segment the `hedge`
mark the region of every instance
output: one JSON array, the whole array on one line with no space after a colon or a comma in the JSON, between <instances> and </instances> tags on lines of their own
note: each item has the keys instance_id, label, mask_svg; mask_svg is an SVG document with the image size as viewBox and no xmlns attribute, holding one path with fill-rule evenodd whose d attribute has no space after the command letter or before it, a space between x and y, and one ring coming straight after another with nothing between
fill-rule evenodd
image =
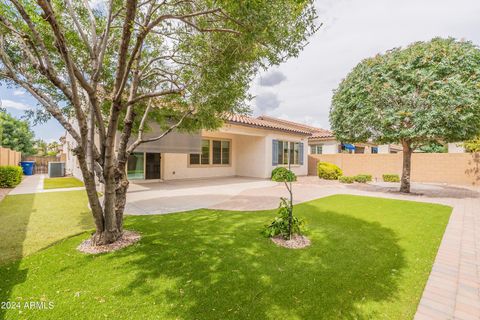
<instances>
[{"instance_id":1,"label":"hedge","mask_svg":"<svg viewBox=\"0 0 480 320\"><path fill-rule=\"evenodd\" d=\"M350 184L354 182L355 181L355 177L351 176L341 176L337 179L342 183L345 183Z\"/></svg>"},{"instance_id":2,"label":"hedge","mask_svg":"<svg viewBox=\"0 0 480 320\"><path fill-rule=\"evenodd\" d=\"M22 168L19 166L0 166L0 187L3 188L12 188L19 184L22 180L23 172Z\"/></svg>"},{"instance_id":3,"label":"hedge","mask_svg":"<svg viewBox=\"0 0 480 320\"><path fill-rule=\"evenodd\" d=\"M325 162L319 162L317 165L317 173L319 177L320 178L328 180L337 180L341 175L342 177L343 173L341 169L337 166L333 164Z\"/></svg>"},{"instance_id":4,"label":"hedge","mask_svg":"<svg viewBox=\"0 0 480 320\"><path fill-rule=\"evenodd\" d=\"M360 174L353 177L356 182L363 183L364 183L372 181L372 175L366 174Z\"/></svg>"},{"instance_id":5,"label":"hedge","mask_svg":"<svg viewBox=\"0 0 480 320\"><path fill-rule=\"evenodd\" d=\"M384 174L382 177L384 182L400 182L400 178L398 174Z\"/></svg>"}]
</instances>

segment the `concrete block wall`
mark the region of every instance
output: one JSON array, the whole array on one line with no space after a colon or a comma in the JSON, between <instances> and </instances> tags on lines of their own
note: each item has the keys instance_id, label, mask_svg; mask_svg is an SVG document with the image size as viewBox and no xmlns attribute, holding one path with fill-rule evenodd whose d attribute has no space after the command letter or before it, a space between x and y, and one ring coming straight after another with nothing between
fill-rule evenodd
<instances>
[{"instance_id":1,"label":"concrete block wall","mask_svg":"<svg viewBox=\"0 0 480 320\"><path fill-rule=\"evenodd\" d=\"M416 153L412 155L412 171L411 173L412 181L420 182L445 183L455 185L480 186L480 153ZM395 154L346 154L324 155L309 155L309 165L308 167L309 175L316 175L316 168L319 161L332 163L337 165L343 170L344 174L349 176L359 174L371 174L373 178L382 181L382 174L396 174L401 175L402 171L402 153Z\"/></svg>"}]
</instances>

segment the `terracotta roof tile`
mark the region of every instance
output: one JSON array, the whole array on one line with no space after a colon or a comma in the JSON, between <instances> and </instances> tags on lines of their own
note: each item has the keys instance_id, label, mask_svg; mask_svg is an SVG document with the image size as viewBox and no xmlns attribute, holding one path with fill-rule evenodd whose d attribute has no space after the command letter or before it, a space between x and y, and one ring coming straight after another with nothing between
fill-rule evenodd
<instances>
[{"instance_id":1,"label":"terracotta roof tile","mask_svg":"<svg viewBox=\"0 0 480 320\"><path fill-rule=\"evenodd\" d=\"M261 116L257 118L260 119L280 124L299 129L304 130L310 132L310 136L309 139L317 139L334 138L334 136L332 132L328 130L316 127L311 126L290 121L271 117L267 116Z\"/></svg>"},{"instance_id":2,"label":"terracotta roof tile","mask_svg":"<svg viewBox=\"0 0 480 320\"><path fill-rule=\"evenodd\" d=\"M311 131L303 128L285 124L280 123L273 121L250 117L249 116L234 114L229 114L225 116L225 121L238 124L269 129L285 131L305 135L310 135Z\"/></svg>"}]
</instances>

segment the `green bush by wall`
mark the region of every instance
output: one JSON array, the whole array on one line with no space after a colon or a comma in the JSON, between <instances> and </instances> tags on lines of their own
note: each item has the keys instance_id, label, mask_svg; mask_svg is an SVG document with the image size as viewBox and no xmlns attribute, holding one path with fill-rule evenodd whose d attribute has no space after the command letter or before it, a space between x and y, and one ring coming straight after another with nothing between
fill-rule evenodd
<instances>
[{"instance_id":1,"label":"green bush by wall","mask_svg":"<svg viewBox=\"0 0 480 320\"><path fill-rule=\"evenodd\" d=\"M342 177L343 173L341 169L337 166L333 164L325 162L318 162L317 167L317 171L319 178L329 180L337 180L341 175Z\"/></svg>"},{"instance_id":2,"label":"green bush by wall","mask_svg":"<svg viewBox=\"0 0 480 320\"><path fill-rule=\"evenodd\" d=\"M400 182L400 178L398 174L384 174L382 177L384 182Z\"/></svg>"},{"instance_id":3,"label":"green bush by wall","mask_svg":"<svg viewBox=\"0 0 480 320\"><path fill-rule=\"evenodd\" d=\"M350 184L354 182L355 182L355 177L353 176L341 176L337 179L342 183L345 183Z\"/></svg>"},{"instance_id":4,"label":"green bush by wall","mask_svg":"<svg viewBox=\"0 0 480 320\"><path fill-rule=\"evenodd\" d=\"M19 184L21 182L23 174L22 168L19 166L0 166L0 187L3 188L12 188Z\"/></svg>"},{"instance_id":5,"label":"green bush by wall","mask_svg":"<svg viewBox=\"0 0 480 320\"><path fill-rule=\"evenodd\" d=\"M355 176L354 177L355 182L364 183L372 181L372 175L364 174L360 174Z\"/></svg>"}]
</instances>

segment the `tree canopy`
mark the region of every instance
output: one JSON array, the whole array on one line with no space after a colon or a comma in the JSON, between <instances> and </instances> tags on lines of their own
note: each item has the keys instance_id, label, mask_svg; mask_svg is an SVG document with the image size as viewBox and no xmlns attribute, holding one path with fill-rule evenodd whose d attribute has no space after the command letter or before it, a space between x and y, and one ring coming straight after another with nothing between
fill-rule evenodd
<instances>
[{"instance_id":1,"label":"tree canopy","mask_svg":"<svg viewBox=\"0 0 480 320\"><path fill-rule=\"evenodd\" d=\"M97 244L114 242L122 233L123 213L128 185L125 168L128 157L140 144L161 139L172 130L194 131L202 128L213 129L220 126L225 113L247 111L248 86L259 69L278 64L299 54L316 28L314 21L316 16L313 0L248 0L242 1L220 0L216 1L206 0L191 1L161 0L141 1L133 0L74 1L70 0L0 0L0 79L29 92L44 107L37 115L41 118L55 117L78 144L74 149L82 173L97 229L92 242ZM149 129L149 121L157 121L163 131L153 138L145 138L143 133ZM104 197L101 205L95 183L96 178L104 185ZM96 133L100 141L98 145L93 143ZM132 132L137 134L131 142Z\"/></svg>"},{"instance_id":2,"label":"tree canopy","mask_svg":"<svg viewBox=\"0 0 480 320\"><path fill-rule=\"evenodd\" d=\"M8 148L14 150L22 152L22 154L29 155L35 153L34 146L33 148L34 140L34 134L30 127L28 121L22 120L17 119L13 117L5 111L0 110L0 146Z\"/></svg>"},{"instance_id":3,"label":"tree canopy","mask_svg":"<svg viewBox=\"0 0 480 320\"><path fill-rule=\"evenodd\" d=\"M428 42L417 42L404 49L397 48L364 60L355 67L334 92L330 117L331 123L336 135L344 141L355 142L373 140L380 143L396 143L407 140L420 145L431 141L454 142L466 140L476 135L480 128L480 49L470 42L436 38Z\"/></svg>"},{"instance_id":4,"label":"tree canopy","mask_svg":"<svg viewBox=\"0 0 480 320\"><path fill-rule=\"evenodd\" d=\"M335 134L339 140L347 142L361 142L372 140L378 143L401 143L405 151L411 152L411 149L434 142L441 143L463 141L474 137L480 130L480 49L470 42L451 39L436 38L426 42L416 42L405 48L397 48L364 60L353 69L334 92L330 114L330 121Z\"/></svg>"}]
</instances>

